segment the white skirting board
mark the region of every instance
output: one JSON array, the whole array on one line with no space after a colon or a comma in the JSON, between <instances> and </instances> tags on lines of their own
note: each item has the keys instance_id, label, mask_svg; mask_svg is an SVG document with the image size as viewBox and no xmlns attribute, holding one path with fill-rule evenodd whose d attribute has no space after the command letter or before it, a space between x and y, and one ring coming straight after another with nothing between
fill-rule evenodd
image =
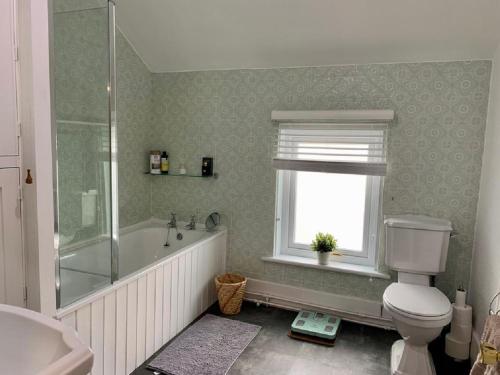
<instances>
[{"instance_id":1,"label":"white skirting board","mask_svg":"<svg viewBox=\"0 0 500 375\"><path fill-rule=\"evenodd\" d=\"M247 285L245 300L259 302L282 308L291 310L310 309L323 312L331 313L346 320L368 325L390 329L395 329L391 319L384 314L381 302L368 300L347 296L334 294L265 281L254 279L249 279Z\"/></svg>"},{"instance_id":2,"label":"white skirting board","mask_svg":"<svg viewBox=\"0 0 500 375\"><path fill-rule=\"evenodd\" d=\"M76 329L81 339L90 345L94 353L93 375L123 375L130 374L156 351L187 326L216 301L214 277L225 271L225 264L227 236L225 233L198 245L193 246L138 274L117 282L105 292L97 292L94 298L86 298L83 304L61 310L57 315L62 322Z\"/></svg>"}]
</instances>

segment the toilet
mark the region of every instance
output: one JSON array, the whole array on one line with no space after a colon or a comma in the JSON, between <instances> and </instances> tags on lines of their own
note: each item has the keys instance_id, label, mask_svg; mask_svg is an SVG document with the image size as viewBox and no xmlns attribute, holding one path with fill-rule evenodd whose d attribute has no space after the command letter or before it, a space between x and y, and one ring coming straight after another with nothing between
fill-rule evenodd
<instances>
[{"instance_id":1,"label":"toilet","mask_svg":"<svg viewBox=\"0 0 500 375\"><path fill-rule=\"evenodd\" d=\"M431 285L431 277L445 270L450 234L452 230L450 221L422 215L398 215L385 218L386 248L385 260L388 267L398 272L398 280L387 287L383 295L383 303L385 312L391 317L402 339L395 342L392 347L391 354L391 375L436 375L432 359L427 347L429 343L439 336L443 327L450 323L452 315L452 308L449 300L441 291Z\"/></svg>"}]
</instances>

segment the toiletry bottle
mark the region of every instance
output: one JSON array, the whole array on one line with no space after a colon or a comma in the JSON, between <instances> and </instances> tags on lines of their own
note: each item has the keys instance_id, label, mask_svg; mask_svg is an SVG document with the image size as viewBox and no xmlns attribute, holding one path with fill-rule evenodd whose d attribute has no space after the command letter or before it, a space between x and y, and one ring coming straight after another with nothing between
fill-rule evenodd
<instances>
[{"instance_id":1,"label":"toiletry bottle","mask_svg":"<svg viewBox=\"0 0 500 375\"><path fill-rule=\"evenodd\" d=\"M159 151L151 151L150 154L150 173L153 174L160 174L161 172L161 152Z\"/></svg>"},{"instance_id":2,"label":"toiletry bottle","mask_svg":"<svg viewBox=\"0 0 500 375\"><path fill-rule=\"evenodd\" d=\"M186 173L186 169L184 163L181 163L179 170L179 174L181 175L185 175Z\"/></svg>"},{"instance_id":3,"label":"toiletry bottle","mask_svg":"<svg viewBox=\"0 0 500 375\"><path fill-rule=\"evenodd\" d=\"M161 157L161 173L164 174L168 174L169 168L168 154L164 151L163 150Z\"/></svg>"}]
</instances>

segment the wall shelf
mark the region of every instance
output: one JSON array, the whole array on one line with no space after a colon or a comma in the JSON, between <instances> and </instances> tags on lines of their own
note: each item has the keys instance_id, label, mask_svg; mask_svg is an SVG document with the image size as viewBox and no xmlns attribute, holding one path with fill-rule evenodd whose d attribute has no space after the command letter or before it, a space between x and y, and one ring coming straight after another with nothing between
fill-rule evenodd
<instances>
[{"instance_id":1,"label":"wall shelf","mask_svg":"<svg viewBox=\"0 0 500 375\"><path fill-rule=\"evenodd\" d=\"M215 173L211 176L206 176L191 174L167 173L169 174L152 174L149 172L145 172L146 176L147 175L162 177L187 177L196 178L211 179L209 178L217 179L218 177L218 173Z\"/></svg>"}]
</instances>

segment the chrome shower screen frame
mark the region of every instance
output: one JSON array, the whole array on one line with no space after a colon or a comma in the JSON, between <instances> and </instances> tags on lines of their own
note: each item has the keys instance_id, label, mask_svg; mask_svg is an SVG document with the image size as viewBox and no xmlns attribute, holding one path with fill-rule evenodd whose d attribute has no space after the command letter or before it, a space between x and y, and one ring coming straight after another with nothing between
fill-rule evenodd
<instances>
[{"instance_id":1,"label":"chrome shower screen frame","mask_svg":"<svg viewBox=\"0 0 500 375\"><path fill-rule=\"evenodd\" d=\"M110 155L110 185L111 195L110 199L111 219L110 227L111 247L111 284L118 280L119 270L118 264L119 256L119 225L118 202L118 152L116 98L116 66L115 43L115 0L107 0L108 16L108 44L109 72L107 89L108 93L108 120L110 145L109 149ZM56 115L55 100L51 100L52 124L52 145L53 183L54 227L54 253L55 271L56 309L61 308L61 288L60 265L60 249L59 182ZM49 12L49 23L51 27L49 31L50 43L50 59L51 97L55 98L55 68L54 29L53 4L54 0L48 0Z\"/></svg>"},{"instance_id":2,"label":"chrome shower screen frame","mask_svg":"<svg viewBox=\"0 0 500 375\"><path fill-rule=\"evenodd\" d=\"M108 20L109 31L108 35L109 41L109 84L108 88L109 98L109 114L110 134L111 188L111 235L112 239L111 260L111 282L113 283L118 280L119 272L119 235L118 190L118 151L116 99L116 56L115 21L116 23L115 10L116 6L114 0L108 0L108 10L109 22Z\"/></svg>"}]
</instances>

